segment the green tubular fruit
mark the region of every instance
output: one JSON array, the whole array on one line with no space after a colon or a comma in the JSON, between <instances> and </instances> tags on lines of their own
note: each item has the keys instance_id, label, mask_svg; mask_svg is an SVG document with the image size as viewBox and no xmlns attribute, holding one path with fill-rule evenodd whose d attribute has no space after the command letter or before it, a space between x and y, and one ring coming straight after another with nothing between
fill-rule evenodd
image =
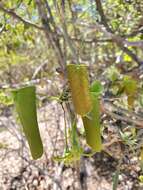
<instances>
[{"instance_id":1,"label":"green tubular fruit","mask_svg":"<svg viewBox=\"0 0 143 190\"><path fill-rule=\"evenodd\" d=\"M82 119L85 130L87 144L96 152L100 152L102 149L102 144L100 128L100 105L99 96L92 96L93 105L93 109L92 110L88 115L89 116L82 117Z\"/></svg>"},{"instance_id":2,"label":"green tubular fruit","mask_svg":"<svg viewBox=\"0 0 143 190\"><path fill-rule=\"evenodd\" d=\"M82 116L86 115L87 113L91 111L92 107L92 102L90 93L89 88L88 74L87 70L87 66L81 64L77 65L75 64L70 64L68 65L67 66L67 73L70 87L72 98L73 103L76 113Z\"/></svg>"},{"instance_id":3,"label":"green tubular fruit","mask_svg":"<svg viewBox=\"0 0 143 190\"><path fill-rule=\"evenodd\" d=\"M90 113L88 114L84 117L82 117L83 123L85 129L86 137L87 144L96 152L100 152L102 149L102 144L100 128L100 102L99 98L103 91L103 87L100 82L100 81L95 80L90 87L90 92L92 97L92 101L93 107Z\"/></svg>"},{"instance_id":4,"label":"green tubular fruit","mask_svg":"<svg viewBox=\"0 0 143 190\"><path fill-rule=\"evenodd\" d=\"M27 87L16 90L12 92L14 96L14 100L16 107L16 109L20 119L20 121L23 127L23 130L28 141L28 142L31 152L33 159L37 159L42 156L43 152L43 145L41 139L39 130L38 126L36 108L36 102L35 87L33 86L29 86L31 87Z\"/></svg>"}]
</instances>

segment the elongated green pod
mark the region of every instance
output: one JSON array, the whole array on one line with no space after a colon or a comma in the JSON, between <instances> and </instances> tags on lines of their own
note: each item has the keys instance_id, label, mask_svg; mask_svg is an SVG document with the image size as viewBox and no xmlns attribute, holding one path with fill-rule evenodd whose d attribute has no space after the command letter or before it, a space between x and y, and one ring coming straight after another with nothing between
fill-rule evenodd
<instances>
[{"instance_id":1,"label":"elongated green pod","mask_svg":"<svg viewBox=\"0 0 143 190\"><path fill-rule=\"evenodd\" d=\"M102 87L98 81L97 81L91 86L90 90L92 95L92 101L93 107L91 112L84 117L82 117L83 123L85 130L87 144L96 152L100 152L102 149L102 144L100 128L100 101L99 96L102 90Z\"/></svg>"},{"instance_id":2,"label":"elongated green pod","mask_svg":"<svg viewBox=\"0 0 143 190\"><path fill-rule=\"evenodd\" d=\"M31 152L33 159L37 159L42 156L43 152L43 145L41 139L39 130L38 126L36 108L36 102L35 87L33 86L29 86L31 87L27 87L16 90L12 92L14 96L14 101L16 106L16 110L19 116L21 124L22 124L23 128L23 130L28 141L28 142Z\"/></svg>"},{"instance_id":3,"label":"elongated green pod","mask_svg":"<svg viewBox=\"0 0 143 190\"><path fill-rule=\"evenodd\" d=\"M101 136L100 131L100 106L99 97L97 96L98 97L93 96L92 99L93 97L93 107L92 111L88 114L89 115L82 118L84 127L85 128L86 140L88 145L96 152L100 152L102 148Z\"/></svg>"},{"instance_id":4,"label":"elongated green pod","mask_svg":"<svg viewBox=\"0 0 143 190\"><path fill-rule=\"evenodd\" d=\"M67 66L67 77L68 75L69 84L71 92L73 104L75 109L76 113L82 116L86 115L87 113L91 111L92 107L92 102L90 93L89 88L88 74L87 70L87 66L80 64L78 65L74 64L70 64L68 65Z\"/></svg>"}]
</instances>

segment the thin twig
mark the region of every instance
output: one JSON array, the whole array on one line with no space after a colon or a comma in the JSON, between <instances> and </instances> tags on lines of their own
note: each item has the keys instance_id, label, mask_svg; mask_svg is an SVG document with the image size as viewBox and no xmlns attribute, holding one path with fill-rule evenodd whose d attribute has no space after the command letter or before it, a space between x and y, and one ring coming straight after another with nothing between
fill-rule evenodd
<instances>
[{"instance_id":1,"label":"thin twig","mask_svg":"<svg viewBox=\"0 0 143 190\"><path fill-rule=\"evenodd\" d=\"M135 55L137 54L133 53L130 49L129 50L127 46L129 45L125 39L120 36L115 35L115 33L109 26L105 15L103 10L101 1L99 0L95 0L98 12L99 12L101 19L101 21L103 25L106 28L104 29L99 25L97 23L96 26L97 28L97 24L99 29L100 27L100 31L101 29L103 33L110 37L111 37L112 41L116 43L118 46L119 47L127 54L136 62L140 65L143 63L143 61L139 60L139 58ZM138 48L140 44L139 43L138 41Z\"/></svg>"},{"instance_id":2,"label":"thin twig","mask_svg":"<svg viewBox=\"0 0 143 190\"><path fill-rule=\"evenodd\" d=\"M109 26L106 18L103 10L101 1L99 0L95 0L96 5L97 7L98 13L99 13L101 18L101 22L106 28L108 32L113 32Z\"/></svg>"},{"instance_id":3,"label":"thin twig","mask_svg":"<svg viewBox=\"0 0 143 190\"><path fill-rule=\"evenodd\" d=\"M115 112L115 105L112 105L112 104L108 102L104 102L103 105L104 107L103 112L107 115L112 116L110 117L114 118L118 120L124 121L131 124L135 125L136 127L143 128L143 119L138 116L139 117L134 119L133 117L133 113L132 112L131 116L129 112L129 116L124 115L125 111L123 113L121 109L120 111L117 106L116 110L120 113L118 114L113 112ZM136 114L135 115L136 117Z\"/></svg>"},{"instance_id":4,"label":"thin twig","mask_svg":"<svg viewBox=\"0 0 143 190\"><path fill-rule=\"evenodd\" d=\"M47 10L46 6L43 2L42 0L35 0L35 2L37 6L39 14L40 17L43 25L45 34L48 41L53 49L54 49L55 55L60 66L63 71L65 72L65 63L66 65L64 57L59 41L58 37L55 33L55 31L53 32L49 23L49 20L47 14Z\"/></svg>"},{"instance_id":5,"label":"thin twig","mask_svg":"<svg viewBox=\"0 0 143 190\"><path fill-rule=\"evenodd\" d=\"M75 47L74 47L72 42L70 38L68 33L66 24L66 20L63 10L61 12L60 9L57 3L55 1L55 5L58 16L59 17L62 28L62 32L67 44L68 44L69 47L71 51L73 59L73 61L75 60L76 62L74 63L78 63L78 59Z\"/></svg>"},{"instance_id":6,"label":"thin twig","mask_svg":"<svg viewBox=\"0 0 143 190\"><path fill-rule=\"evenodd\" d=\"M119 47L120 47L120 49L130 56L134 61L138 63L138 65L142 65L143 63L143 61L138 58L132 51L127 48L128 45L126 40L120 36L117 35L109 32L106 29L106 28L97 23L93 24L89 24L85 22L77 21L76 20L76 24L78 24L87 28L87 27L91 29L91 32L98 31L96 30L103 32L103 34Z\"/></svg>"},{"instance_id":7,"label":"thin twig","mask_svg":"<svg viewBox=\"0 0 143 190\"><path fill-rule=\"evenodd\" d=\"M2 3L0 3L0 10L11 16L15 19L22 22L26 25L31 26L39 30L44 30L44 27L40 26L37 25L31 22L24 19L12 10L11 9L7 9L3 7Z\"/></svg>"}]
</instances>

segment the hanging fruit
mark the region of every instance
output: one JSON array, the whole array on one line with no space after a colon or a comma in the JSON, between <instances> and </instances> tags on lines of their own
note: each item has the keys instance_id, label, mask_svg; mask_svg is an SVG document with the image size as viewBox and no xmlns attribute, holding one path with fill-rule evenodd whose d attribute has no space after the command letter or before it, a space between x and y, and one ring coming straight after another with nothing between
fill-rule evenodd
<instances>
[{"instance_id":1,"label":"hanging fruit","mask_svg":"<svg viewBox=\"0 0 143 190\"><path fill-rule=\"evenodd\" d=\"M36 106L36 101L35 88L34 86L31 86L23 88L13 91L15 106L16 104L16 110L19 116L21 124L22 124L23 128L23 130L28 141L28 142L31 152L33 159L37 159L41 157L43 153L43 147L39 131L37 119Z\"/></svg>"},{"instance_id":2,"label":"hanging fruit","mask_svg":"<svg viewBox=\"0 0 143 190\"><path fill-rule=\"evenodd\" d=\"M102 149L102 143L100 127L100 95L102 91L102 87L99 81L95 81L92 85L90 89L91 94L92 98L92 101L93 107L90 113L83 117L82 116L83 123L85 130L87 144L96 152L100 152Z\"/></svg>"},{"instance_id":3,"label":"hanging fruit","mask_svg":"<svg viewBox=\"0 0 143 190\"><path fill-rule=\"evenodd\" d=\"M82 64L77 64L79 65L74 64L71 64L67 65L67 74L70 88L72 97L73 104L75 109L76 113L82 116L86 115L87 113L91 111L92 107L92 102L90 93L89 88L88 74L87 70L87 66L86 66Z\"/></svg>"}]
</instances>

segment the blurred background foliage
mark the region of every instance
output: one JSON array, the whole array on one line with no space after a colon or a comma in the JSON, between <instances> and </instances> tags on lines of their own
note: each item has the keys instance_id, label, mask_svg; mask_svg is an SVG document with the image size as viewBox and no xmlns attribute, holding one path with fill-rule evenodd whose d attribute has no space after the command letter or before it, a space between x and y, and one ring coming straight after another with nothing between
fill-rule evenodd
<instances>
[{"instance_id":1,"label":"blurred background foliage","mask_svg":"<svg viewBox=\"0 0 143 190\"><path fill-rule=\"evenodd\" d=\"M143 58L142 51L143 47L138 44L142 42L143 35L142 32L143 22L143 18L142 14L143 10L143 2L138 0L115 0L103 0L99 1L93 0L84 0L54 1L52 0L48 1L44 0L40 2L45 8L51 33L58 42L62 53L63 65L75 61L74 58L77 57L78 62L89 66L91 80L98 79L105 84L106 95L117 96L122 99L122 95L126 94L128 103L133 107L135 96L130 95L139 93L139 96L142 97L142 82L140 79L142 72L142 62ZM58 56L51 44L51 42L46 39L41 21L41 17L38 12L38 1L30 0L9 0L7 1L1 1L0 6L0 59L0 80L1 86L6 85L12 86L12 85L33 79L46 77L49 79L53 79L56 75L56 68L58 65ZM43 64L44 65L38 74L34 75L37 68ZM128 86L130 86L132 92L129 92ZM119 41L121 37L122 42ZM129 45L130 42L134 44Z\"/></svg>"},{"instance_id":2,"label":"blurred background foliage","mask_svg":"<svg viewBox=\"0 0 143 190\"><path fill-rule=\"evenodd\" d=\"M37 88L38 105L42 107L45 102L56 100L62 105L62 101L67 101L68 94L65 97L65 83L66 79L59 76L65 73L66 64L74 62L84 64L88 66L90 81L98 80L103 84L104 88L102 98L105 108L108 108L101 118L102 124L102 137L106 147L108 148L107 153L119 161L123 155L132 157L135 156L139 157L139 153L143 144L142 132L143 84L143 1L141 0L6 0L8 1L1 0L0 3L0 110L0 115L8 115L8 109L12 107L13 103L12 97L10 92L13 88L25 85L29 85L31 82L38 83ZM69 157L75 155L79 158L82 150L73 148ZM82 137L84 133L80 128L79 132ZM140 130L133 128L136 126L141 127ZM108 168L109 173L111 174L110 168ZM139 179L142 180L142 174ZM104 168L107 163L105 161ZM57 118L56 122L59 122Z\"/></svg>"}]
</instances>

